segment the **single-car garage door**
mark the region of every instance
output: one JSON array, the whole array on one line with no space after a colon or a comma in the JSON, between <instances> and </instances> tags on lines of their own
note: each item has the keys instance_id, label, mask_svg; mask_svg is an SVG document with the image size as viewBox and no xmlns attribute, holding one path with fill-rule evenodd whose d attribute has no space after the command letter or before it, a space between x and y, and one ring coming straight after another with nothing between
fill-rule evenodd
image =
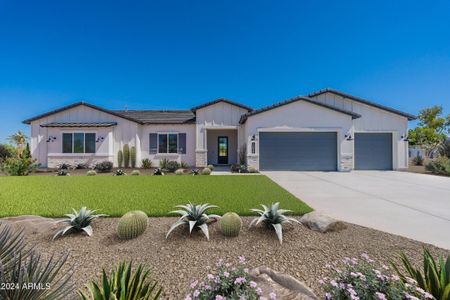
<instances>
[{"instance_id":1,"label":"single-car garage door","mask_svg":"<svg viewBox=\"0 0 450 300\"><path fill-rule=\"evenodd\" d=\"M355 133L354 149L355 153L355 170L392 170L392 133Z\"/></svg>"},{"instance_id":2,"label":"single-car garage door","mask_svg":"<svg viewBox=\"0 0 450 300\"><path fill-rule=\"evenodd\" d=\"M335 171L337 168L337 136L336 132L259 132L260 146L259 150L260 156L259 161L261 170L287 170L310 171Z\"/></svg>"}]
</instances>

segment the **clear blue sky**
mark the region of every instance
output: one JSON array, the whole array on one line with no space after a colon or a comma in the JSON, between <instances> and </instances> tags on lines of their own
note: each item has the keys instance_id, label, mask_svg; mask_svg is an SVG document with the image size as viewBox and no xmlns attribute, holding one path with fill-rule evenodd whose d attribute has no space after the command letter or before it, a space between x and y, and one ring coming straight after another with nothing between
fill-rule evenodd
<instances>
[{"instance_id":1,"label":"clear blue sky","mask_svg":"<svg viewBox=\"0 0 450 300\"><path fill-rule=\"evenodd\" d=\"M450 114L450 1L263 1L202 0L122 2L106 1L27 1L0 0L0 141L16 130L30 130L20 122L26 118L80 100L113 109L122 109L126 104L131 109L168 109L185 108L223 96L256 107L264 106L281 100L327 87L331 87L412 113L417 113L421 108L439 103Z\"/></svg>"}]
</instances>

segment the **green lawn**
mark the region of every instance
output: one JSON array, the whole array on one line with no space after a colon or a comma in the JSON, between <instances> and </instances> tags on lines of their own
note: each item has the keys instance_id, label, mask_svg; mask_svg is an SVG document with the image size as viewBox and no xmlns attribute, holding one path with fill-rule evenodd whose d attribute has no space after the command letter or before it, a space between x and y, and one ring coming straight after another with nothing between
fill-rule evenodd
<instances>
[{"instance_id":1,"label":"green lawn","mask_svg":"<svg viewBox=\"0 0 450 300\"><path fill-rule=\"evenodd\" d=\"M9 216L31 214L52 217L60 217L69 212L73 208L78 209L82 206L86 206L91 209L101 209L101 212L113 216L120 216L130 210L143 210L151 216L167 216L169 211L174 209L175 205L187 203L211 203L221 207L210 212L222 213L233 210L241 215L251 215L250 209L258 206L262 203L280 202L280 207L293 210L295 214L302 214L311 211L310 207L282 188L265 176L135 176L117 177L111 176L83 177L29 176L27 177L0 177L0 216Z\"/></svg>"}]
</instances>

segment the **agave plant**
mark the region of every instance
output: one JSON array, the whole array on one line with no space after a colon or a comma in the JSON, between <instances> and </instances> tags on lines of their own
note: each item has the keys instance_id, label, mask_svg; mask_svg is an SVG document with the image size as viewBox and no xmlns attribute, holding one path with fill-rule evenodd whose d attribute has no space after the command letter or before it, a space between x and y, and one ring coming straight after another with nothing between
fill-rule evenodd
<instances>
[{"instance_id":1,"label":"agave plant","mask_svg":"<svg viewBox=\"0 0 450 300\"><path fill-rule=\"evenodd\" d=\"M81 289L78 293L83 300L154 300L158 299L161 294L161 288L157 287L157 282L149 279L149 271L144 269L142 265L138 265L137 269L132 273L132 263L121 262L116 270L112 271L109 277L103 268L101 284L94 281L87 285L89 294L85 294Z\"/></svg>"},{"instance_id":2,"label":"agave plant","mask_svg":"<svg viewBox=\"0 0 450 300\"><path fill-rule=\"evenodd\" d=\"M435 261L428 249L424 249L423 258L423 273L418 269L414 267L408 258L404 253L400 256L403 266L408 275L403 274L393 262L391 264L403 282L407 283L409 277L416 281L418 286L422 289L433 295L438 300L450 300L450 254L444 261L444 257L439 257L439 261Z\"/></svg>"},{"instance_id":3,"label":"agave plant","mask_svg":"<svg viewBox=\"0 0 450 300\"><path fill-rule=\"evenodd\" d=\"M209 234L207 222L213 218L218 219L222 216L211 214L206 214L207 210L211 208L217 208L217 206L208 204L209 203L197 205L190 203L185 205L177 205L176 208L182 208L179 210L171 211L170 213L180 214L181 216L179 220L174 224L172 225L167 234L166 239L174 229L181 225L189 225L189 232L191 233L193 229L200 229L204 234L209 241Z\"/></svg>"},{"instance_id":4,"label":"agave plant","mask_svg":"<svg viewBox=\"0 0 450 300\"><path fill-rule=\"evenodd\" d=\"M77 232L84 231L88 236L92 236L93 232L91 225L90 225L93 220L97 218L106 216L108 215L102 214L94 214L97 210L89 210L85 207L82 207L79 212L72 208L74 213L65 215L67 218L57 223L65 223L69 225L62 229L55 234L53 238L54 239L61 235L62 236L67 233L73 231Z\"/></svg>"},{"instance_id":5,"label":"agave plant","mask_svg":"<svg viewBox=\"0 0 450 300\"><path fill-rule=\"evenodd\" d=\"M258 209L251 209L251 211L258 213L260 216L256 218L250 223L250 227L260 224L262 222L269 226L271 225L275 230L280 244L282 243L282 223L288 223L295 222L301 224L298 220L288 217L284 215L286 212L290 212L292 210L279 209L279 202L271 204L270 209L268 206L261 204L264 210Z\"/></svg>"}]
</instances>

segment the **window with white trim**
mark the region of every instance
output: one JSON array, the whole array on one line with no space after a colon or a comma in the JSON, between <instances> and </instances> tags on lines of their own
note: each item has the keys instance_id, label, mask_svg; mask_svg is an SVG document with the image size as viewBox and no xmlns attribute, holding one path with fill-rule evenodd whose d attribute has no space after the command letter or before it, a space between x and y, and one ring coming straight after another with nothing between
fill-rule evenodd
<instances>
[{"instance_id":1,"label":"window with white trim","mask_svg":"<svg viewBox=\"0 0 450 300\"><path fill-rule=\"evenodd\" d=\"M178 133L158 133L158 153L178 153Z\"/></svg>"},{"instance_id":2,"label":"window with white trim","mask_svg":"<svg viewBox=\"0 0 450 300\"><path fill-rule=\"evenodd\" d=\"M73 132L71 133L62 133L62 153L96 153L96 133Z\"/></svg>"}]
</instances>

